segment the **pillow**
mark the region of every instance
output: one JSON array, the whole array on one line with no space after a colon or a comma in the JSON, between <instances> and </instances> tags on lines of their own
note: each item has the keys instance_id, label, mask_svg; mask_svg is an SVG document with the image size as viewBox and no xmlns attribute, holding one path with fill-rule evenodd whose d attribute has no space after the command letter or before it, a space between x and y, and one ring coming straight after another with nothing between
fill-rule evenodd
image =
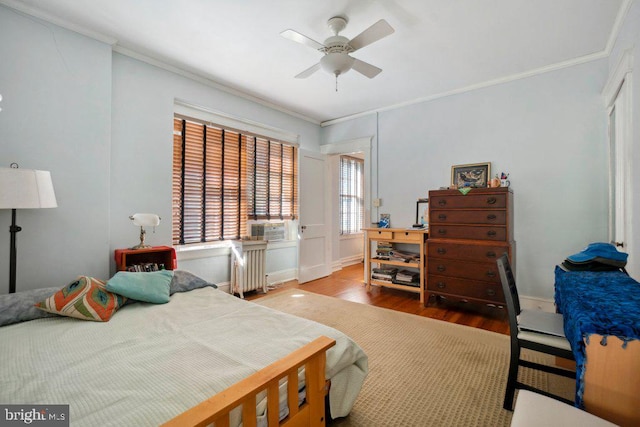
<instances>
[{"instance_id":1,"label":"pillow","mask_svg":"<svg viewBox=\"0 0 640 427\"><path fill-rule=\"evenodd\" d=\"M54 314L37 309L34 304L46 297L59 290L58 286L51 288L46 288L23 291L16 293L0 295L0 326L3 326L36 319L57 316Z\"/></svg>"},{"instance_id":2,"label":"pillow","mask_svg":"<svg viewBox=\"0 0 640 427\"><path fill-rule=\"evenodd\" d=\"M108 321L113 315L125 302L127 298L111 293L106 290L104 281L92 277L84 276L80 276L73 282L56 292L48 298L34 305L42 311L85 320L100 321Z\"/></svg>"},{"instance_id":3,"label":"pillow","mask_svg":"<svg viewBox=\"0 0 640 427\"><path fill-rule=\"evenodd\" d=\"M170 294L172 295L177 292L184 292L203 287L210 286L214 288L218 287L214 284L210 283L199 277L187 271L179 270L175 270L174 273L173 278L170 284Z\"/></svg>"},{"instance_id":4,"label":"pillow","mask_svg":"<svg viewBox=\"0 0 640 427\"><path fill-rule=\"evenodd\" d=\"M136 300L152 303L165 303L169 302L170 296L169 290L171 281L173 276L173 272L169 270L163 270L151 272L135 272L119 271L107 282L106 289L111 292Z\"/></svg>"}]
</instances>

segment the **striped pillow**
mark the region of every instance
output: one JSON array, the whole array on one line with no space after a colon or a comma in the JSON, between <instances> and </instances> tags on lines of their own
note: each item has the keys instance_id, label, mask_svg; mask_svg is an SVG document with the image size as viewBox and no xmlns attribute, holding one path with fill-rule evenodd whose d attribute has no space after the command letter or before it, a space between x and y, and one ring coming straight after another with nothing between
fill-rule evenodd
<instances>
[{"instance_id":1,"label":"striped pillow","mask_svg":"<svg viewBox=\"0 0 640 427\"><path fill-rule=\"evenodd\" d=\"M88 276L79 276L76 280L63 288L48 298L36 304L35 307L44 311L61 315L85 320L100 321L107 322L112 316L126 301L125 297L110 292L106 290L105 282Z\"/></svg>"}]
</instances>

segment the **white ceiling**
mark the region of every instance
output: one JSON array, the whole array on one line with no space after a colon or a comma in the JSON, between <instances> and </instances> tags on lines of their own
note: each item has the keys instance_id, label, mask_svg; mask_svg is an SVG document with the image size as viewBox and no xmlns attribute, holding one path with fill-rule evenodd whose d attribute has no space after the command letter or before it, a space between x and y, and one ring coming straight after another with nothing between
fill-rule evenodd
<instances>
[{"instance_id":1,"label":"white ceiling","mask_svg":"<svg viewBox=\"0 0 640 427\"><path fill-rule=\"evenodd\" d=\"M185 70L307 118L317 123L433 98L566 65L607 56L631 0L282 0L0 0L4 4L87 34L92 32L113 42L117 51L139 54ZM350 22L341 34L351 39L379 19L385 19L395 29L395 33L351 55L381 68L383 72L371 80L352 70L339 77L337 93L334 76L320 70L307 79L294 79L295 75L319 61L322 53L279 36L284 29L293 29L321 43L332 34L325 23L335 15L347 16Z\"/></svg>"}]
</instances>

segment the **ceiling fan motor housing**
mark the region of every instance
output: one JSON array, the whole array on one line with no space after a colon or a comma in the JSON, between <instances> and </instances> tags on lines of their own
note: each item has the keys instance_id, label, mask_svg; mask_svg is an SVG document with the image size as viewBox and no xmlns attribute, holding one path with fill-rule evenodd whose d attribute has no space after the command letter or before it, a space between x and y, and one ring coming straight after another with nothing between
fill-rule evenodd
<instances>
[{"instance_id":1,"label":"ceiling fan motor housing","mask_svg":"<svg viewBox=\"0 0 640 427\"><path fill-rule=\"evenodd\" d=\"M349 39L345 37L336 35L328 38L324 41L325 48L319 49L325 53L348 53L354 51L349 44Z\"/></svg>"}]
</instances>

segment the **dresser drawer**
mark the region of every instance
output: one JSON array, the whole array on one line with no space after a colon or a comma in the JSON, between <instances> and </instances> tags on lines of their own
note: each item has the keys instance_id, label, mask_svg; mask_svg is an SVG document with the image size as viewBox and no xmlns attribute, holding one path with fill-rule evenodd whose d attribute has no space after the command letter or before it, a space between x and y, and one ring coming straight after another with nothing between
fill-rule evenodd
<instances>
[{"instance_id":1,"label":"dresser drawer","mask_svg":"<svg viewBox=\"0 0 640 427\"><path fill-rule=\"evenodd\" d=\"M430 195L429 205L434 209L485 208L494 209L506 208L507 203L506 193L500 194L483 194L475 195L469 194L465 196L461 194L459 195Z\"/></svg>"},{"instance_id":2,"label":"dresser drawer","mask_svg":"<svg viewBox=\"0 0 640 427\"><path fill-rule=\"evenodd\" d=\"M436 293L442 293L460 297L462 298L477 299L494 302L504 303L504 297L501 285L492 283L480 282L456 278L428 274L427 290Z\"/></svg>"},{"instance_id":3,"label":"dresser drawer","mask_svg":"<svg viewBox=\"0 0 640 427\"><path fill-rule=\"evenodd\" d=\"M500 279L496 263L464 262L451 259L444 259L428 258L428 274L440 275L474 280L478 280L500 284Z\"/></svg>"},{"instance_id":4,"label":"dresser drawer","mask_svg":"<svg viewBox=\"0 0 640 427\"><path fill-rule=\"evenodd\" d=\"M506 225L506 210L447 210L433 209L432 215L429 219L431 225L452 223L463 224L487 224Z\"/></svg>"},{"instance_id":5,"label":"dresser drawer","mask_svg":"<svg viewBox=\"0 0 640 427\"><path fill-rule=\"evenodd\" d=\"M447 258L460 260L495 263L497 259L504 253L510 251L507 245L502 246L496 245L459 244L453 243L435 241L428 241L428 256L438 258Z\"/></svg>"},{"instance_id":6,"label":"dresser drawer","mask_svg":"<svg viewBox=\"0 0 640 427\"><path fill-rule=\"evenodd\" d=\"M460 239L499 241L506 241L507 232L505 227L495 226L464 226L442 225L434 225L430 227L430 238L437 239L437 238Z\"/></svg>"}]
</instances>

